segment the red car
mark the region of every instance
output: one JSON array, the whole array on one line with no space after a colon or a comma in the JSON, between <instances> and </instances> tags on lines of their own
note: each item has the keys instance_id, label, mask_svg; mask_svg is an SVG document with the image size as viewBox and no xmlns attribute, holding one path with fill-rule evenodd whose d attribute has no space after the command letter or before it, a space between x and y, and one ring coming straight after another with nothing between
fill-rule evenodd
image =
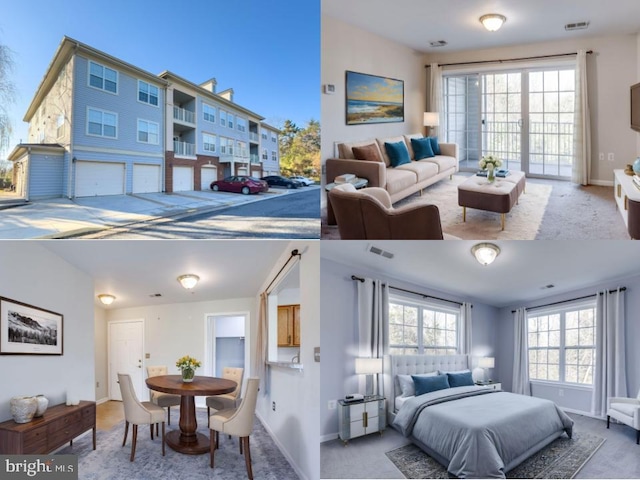
<instances>
[{"instance_id":1,"label":"red car","mask_svg":"<svg viewBox=\"0 0 640 480\"><path fill-rule=\"evenodd\" d=\"M268 191L269 185L265 181L251 177L245 176L231 176L220 180L212 182L210 186L211 190L216 191L225 191L246 194L264 192Z\"/></svg>"}]
</instances>

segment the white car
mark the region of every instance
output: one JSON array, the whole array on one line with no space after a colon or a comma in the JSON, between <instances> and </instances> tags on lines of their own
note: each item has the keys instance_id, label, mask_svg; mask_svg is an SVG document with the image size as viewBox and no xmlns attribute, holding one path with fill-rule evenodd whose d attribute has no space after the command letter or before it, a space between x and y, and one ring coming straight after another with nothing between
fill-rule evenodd
<instances>
[{"instance_id":1,"label":"white car","mask_svg":"<svg viewBox=\"0 0 640 480\"><path fill-rule=\"evenodd\" d=\"M293 176L288 178L292 179L290 180L296 181L300 183L305 186L309 186L315 184L315 181L306 177L302 176Z\"/></svg>"}]
</instances>

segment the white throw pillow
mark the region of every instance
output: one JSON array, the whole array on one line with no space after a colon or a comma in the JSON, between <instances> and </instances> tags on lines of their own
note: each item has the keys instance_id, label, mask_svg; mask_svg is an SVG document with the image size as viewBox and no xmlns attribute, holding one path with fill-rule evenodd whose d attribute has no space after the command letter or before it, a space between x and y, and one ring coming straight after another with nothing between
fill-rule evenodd
<instances>
[{"instance_id":1,"label":"white throw pillow","mask_svg":"<svg viewBox=\"0 0 640 480\"><path fill-rule=\"evenodd\" d=\"M415 396L415 388L413 380L411 375L404 375L398 374L397 376L400 387L402 393L401 396L404 397L408 397ZM422 374L417 374L414 376L429 377L438 375L438 371Z\"/></svg>"},{"instance_id":2,"label":"white throw pillow","mask_svg":"<svg viewBox=\"0 0 640 480\"><path fill-rule=\"evenodd\" d=\"M445 374L450 373L452 374L467 373L472 371L469 369L462 369L464 370L448 371L440 371L441 374Z\"/></svg>"}]
</instances>

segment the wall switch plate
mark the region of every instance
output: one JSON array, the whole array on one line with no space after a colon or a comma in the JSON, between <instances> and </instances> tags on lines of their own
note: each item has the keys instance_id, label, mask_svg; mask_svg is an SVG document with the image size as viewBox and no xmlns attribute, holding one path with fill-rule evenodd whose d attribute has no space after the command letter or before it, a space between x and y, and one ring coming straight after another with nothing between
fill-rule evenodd
<instances>
[{"instance_id":1,"label":"wall switch plate","mask_svg":"<svg viewBox=\"0 0 640 480\"><path fill-rule=\"evenodd\" d=\"M314 362L320 362L320 347L314 347Z\"/></svg>"},{"instance_id":2,"label":"wall switch plate","mask_svg":"<svg viewBox=\"0 0 640 480\"><path fill-rule=\"evenodd\" d=\"M145 356L146 359L150 359L150 353L146 353Z\"/></svg>"},{"instance_id":3,"label":"wall switch plate","mask_svg":"<svg viewBox=\"0 0 640 480\"><path fill-rule=\"evenodd\" d=\"M609 162L613 162L614 160L614 153L608 153L608 160Z\"/></svg>"},{"instance_id":4,"label":"wall switch plate","mask_svg":"<svg viewBox=\"0 0 640 480\"><path fill-rule=\"evenodd\" d=\"M600 161L604 161L605 157L604 158L604 154L605 153L601 152L599 154L599 159Z\"/></svg>"},{"instance_id":5,"label":"wall switch plate","mask_svg":"<svg viewBox=\"0 0 640 480\"><path fill-rule=\"evenodd\" d=\"M328 409L331 410L335 410L337 407L337 401L335 400L329 400L328 403Z\"/></svg>"}]
</instances>

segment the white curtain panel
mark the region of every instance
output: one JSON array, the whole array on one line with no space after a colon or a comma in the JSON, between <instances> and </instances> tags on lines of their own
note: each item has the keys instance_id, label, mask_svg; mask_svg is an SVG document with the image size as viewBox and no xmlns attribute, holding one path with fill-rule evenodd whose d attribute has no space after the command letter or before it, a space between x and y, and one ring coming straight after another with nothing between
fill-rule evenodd
<instances>
[{"instance_id":1,"label":"white curtain panel","mask_svg":"<svg viewBox=\"0 0 640 480\"><path fill-rule=\"evenodd\" d=\"M260 381L260 389L263 394L266 394L268 390L266 379L266 369L268 342L267 343L268 331L267 300L268 296L266 291L260 294L260 299L258 319L258 327L256 347L256 354L254 358L253 371L253 376L259 377Z\"/></svg>"},{"instance_id":2,"label":"white curtain panel","mask_svg":"<svg viewBox=\"0 0 640 480\"><path fill-rule=\"evenodd\" d=\"M442 114L444 110L443 108L442 77L442 68L436 63L432 63L430 66L430 92L429 111L434 112L438 112L441 114L440 125L443 125L443 121ZM432 132L433 135L439 135L440 127L433 127Z\"/></svg>"},{"instance_id":3,"label":"white curtain panel","mask_svg":"<svg viewBox=\"0 0 640 480\"><path fill-rule=\"evenodd\" d=\"M460 310L461 319L460 326L460 333L458 339L458 349L459 353L469 355L471 354L472 344L472 304L466 302L461 305Z\"/></svg>"},{"instance_id":4,"label":"white curtain panel","mask_svg":"<svg viewBox=\"0 0 640 480\"><path fill-rule=\"evenodd\" d=\"M587 77L587 52L583 49L578 51L577 56L575 75L574 138L574 153L572 177L572 182L583 185L588 185L589 181L591 166L591 140L590 117L588 98Z\"/></svg>"},{"instance_id":5,"label":"white curtain panel","mask_svg":"<svg viewBox=\"0 0 640 480\"><path fill-rule=\"evenodd\" d=\"M358 309L359 325L358 336L359 340L358 349L360 357L381 358L388 353L389 342L387 332L389 302L388 293L388 286L383 282L366 277L363 282L357 282L358 290ZM381 393L378 384L378 376L374 375L373 389L374 393ZM361 375L360 384L360 391L364 391L365 385L365 378Z\"/></svg>"},{"instance_id":6,"label":"white curtain panel","mask_svg":"<svg viewBox=\"0 0 640 480\"><path fill-rule=\"evenodd\" d=\"M623 290L619 289L611 293L605 290L598 295L596 307L596 347L594 371L594 383L592 403L592 414L602 417L606 415L608 397L627 397L625 346L624 336L625 332L625 295Z\"/></svg>"},{"instance_id":7,"label":"white curtain panel","mask_svg":"<svg viewBox=\"0 0 640 480\"><path fill-rule=\"evenodd\" d=\"M514 314L514 363L512 389L513 393L525 395L531 395L528 368L528 330L526 309L522 308L518 308Z\"/></svg>"}]
</instances>

